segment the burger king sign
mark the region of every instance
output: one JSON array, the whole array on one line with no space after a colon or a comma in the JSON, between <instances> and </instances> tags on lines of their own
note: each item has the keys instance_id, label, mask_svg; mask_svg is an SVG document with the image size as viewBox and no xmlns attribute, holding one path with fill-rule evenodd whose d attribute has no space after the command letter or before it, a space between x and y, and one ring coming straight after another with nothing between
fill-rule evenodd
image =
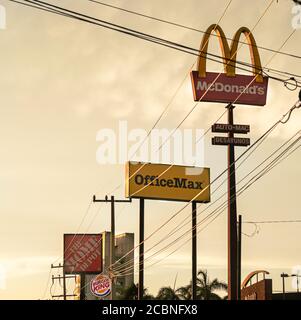
<instances>
[{"instance_id":1,"label":"burger king sign","mask_svg":"<svg viewBox=\"0 0 301 320\"><path fill-rule=\"evenodd\" d=\"M91 291L95 296L103 298L104 297L108 296L111 292L111 281L110 277L106 275L101 274L99 275L98 275L91 280L90 287Z\"/></svg>"}]
</instances>

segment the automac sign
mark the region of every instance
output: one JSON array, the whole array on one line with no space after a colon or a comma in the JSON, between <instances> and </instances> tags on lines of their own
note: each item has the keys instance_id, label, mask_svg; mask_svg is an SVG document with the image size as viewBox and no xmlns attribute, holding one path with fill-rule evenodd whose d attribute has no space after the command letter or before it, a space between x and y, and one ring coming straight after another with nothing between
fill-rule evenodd
<instances>
[{"instance_id":1,"label":"automac sign","mask_svg":"<svg viewBox=\"0 0 301 320\"><path fill-rule=\"evenodd\" d=\"M201 54L198 61L198 70L191 72L192 87L195 101L211 102L232 103L251 105L264 106L266 103L268 84L268 77L264 77L263 74L259 52L254 37L249 29L245 27L239 28L234 37L230 48L226 37L222 29L219 25L213 24L206 31L201 44ZM206 60L209 40L212 32L216 33L220 43L221 48L223 55L224 73L206 72ZM242 33L246 38L250 49L253 75L236 74L236 62L239 40Z\"/></svg>"},{"instance_id":2,"label":"automac sign","mask_svg":"<svg viewBox=\"0 0 301 320\"><path fill-rule=\"evenodd\" d=\"M210 172L209 168L199 168L174 165L128 162L126 165L126 197L156 199L166 200L185 201L195 200L197 202L210 202Z\"/></svg>"}]
</instances>

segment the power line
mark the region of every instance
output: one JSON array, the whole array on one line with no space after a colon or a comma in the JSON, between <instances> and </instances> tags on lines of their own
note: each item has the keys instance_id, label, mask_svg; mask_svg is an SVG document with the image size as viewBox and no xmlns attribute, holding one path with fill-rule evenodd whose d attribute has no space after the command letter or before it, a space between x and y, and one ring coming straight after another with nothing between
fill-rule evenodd
<instances>
[{"instance_id":1,"label":"power line","mask_svg":"<svg viewBox=\"0 0 301 320\"><path fill-rule=\"evenodd\" d=\"M161 38L157 37L112 23L104 20L99 19L64 8L45 2L37 0L22 0L26 2L22 2L15 0L8 0L20 4L26 4L30 3L34 5L33 8L42 10L47 9L46 11L49 11L49 6L52 10L51 13L61 15L65 17L71 18L92 24L125 34L131 36L153 43L172 49L185 53L196 56L206 56L208 55L220 59L227 60L228 63L234 63L260 71L257 66L237 60L234 60L210 53L207 52L206 54L197 49L184 45ZM273 69L276 72L295 77L301 77L301 75L296 75L294 74ZM207 58L208 60L219 63L225 64L225 61L221 61L208 57ZM278 81L284 82L288 79L283 79L275 77L269 77L272 79ZM250 72L250 70L242 67L236 66L237 69L244 71ZM272 70L272 69L267 68L267 70ZM264 73L268 76L267 72Z\"/></svg>"},{"instance_id":2,"label":"power line","mask_svg":"<svg viewBox=\"0 0 301 320\"><path fill-rule=\"evenodd\" d=\"M145 252L146 253L163 242L163 241L167 239L171 236L173 235L184 227L189 223L190 223L191 215L192 214L188 214L186 217L163 238L161 239ZM198 216L202 215L206 211L225 196L228 193L226 192L213 202L206 206L206 208L196 214ZM249 154L242 161L237 168L237 169L250 157L265 140L267 137L266 135ZM211 191L211 196L229 179L225 178L227 179L223 180L221 184L212 192ZM227 203L225 201L223 204ZM271 130L269 134L272 132ZM241 182L240 180L238 184ZM184 222L188 220L188 222ZM117 269L119 268L115 268L115 270ZM122 267L124 266L123 264Z\"/></svg>"},{"instance_id":3,"label":"power line","mask_svg":"<svg viewBox=\"0 0 301 320\"><path fill-rule=\"evenodd\" d=\"M255 146L278 125L283 122L282 120L287 117L287 113L288 114L293 110L297 108L295 104L292 108L290 108L288 112L279 119L281 120L278 121L272 126L258 139L238 158L237 158L235 162L231 164L231 167L235 163L239 161L245 154ZM188 204L184 205L184 207L179 210L170 218L157 229L147 237L144 241L144 242L150 238L153 235L164 227L169 222L182 211L188 206L191 201ZM227 169L222 172L222 173L218 175L218 177L213 180L209 185L209 186L204 189L197 194L196 197L200 195L207 188L218 180L228 169ZM122 259L139 247L140 244L126 254L118 260L116 261L115 265ZM110 267L114 267L114 264L111 266ZM286 123L285 121L283 124ZM208 218L207 216L206 219Z\"/></svg>"},{"instance_id":4,"label":"power line","mask_svg":"<svg viewBox=\"0 0 301 320\"><path fill-rule=\"evenodd\" d=\"M88 1L104 6L131 14L163 23L189 30L204 34L208 34L207 32L196 28L191 27L178 23L155 17L127 9L123 8L99 1L93 0L88 0ZM261 46L257 46L259 49L267 51L276 53L294 58L299 59L301 58L301 56L299 56L294 54L283 52L279 52L276 50L269 48L268 48ZM238 42L241 43L245 45L250 45L246 42L240 41ZM223 37L227 40L230 41L233 39L226 37ZM215 34L212 34L216 37L219 37Z\"/></svg>"},{"instance_id":5,"label":"power line","mask_svg":"<svg viewBox=\"0 0 301 320\"><path fill-rule=\"evenodd\" d=\"M283 115L281 119L274 124L270 129L253 144L234 162L236 162L253 147L263 139L265 138L267 134L268 134L280 123L284 124L289 121L290 117L291 114L293 110L300 107L300 101L298 101L287 113ZM174 214L173 216L157 229L156 229L154 233L152 233L149 237L144 240L145 241L152 236L155 232L159 231L162 227L170 221L183 210L186 208L191 201L195 199L194 197L187 205L186 205L179 211ZM216 178L210 185L213 183L223 175L227 170L227 168L223 173ZM269 60L269 62L270 64L271 60L276 56L273 56L273 58ZM131 251L131 252L137 248L140 244L135 248ZM204 190L200 192L196 197L202 192L204 191ZM231 164L231 166L233 165L235 164ZM289 38L291 36L290 34ZM287 118L286 120L284 119Z\"/></svg>"},{"instance_id":6,"label":"power line","mask_svg":"<svg viewBox=\"0 0 301 320\"><path fill-rule=\"evenodd\" d=\"M178 125L173 131L165 140L160 146L158 150L156 151L159 151L173 134L183 123L190 115L194 110L197 107L198 103L196 103L193 107L186 115L181 121ZM221 72L214 80L206 91L200 98L198 102L201 101L206 94L210 89L211 87L216 81L221 74ZM145 185L133 194L134 195L138 193L142 190L150 186L152 182L151 180L149 183ZM174 166L170 165L167 169L162 172L155 180L156 180L164 174L171 168ZM244 90L232 103L233 105L237 101L244 92ZM248 84L247 88L255 81L256 77L256 75L253 80ZM285 121L288 121L292 112L292 110L290 110L288 114L288 119ZM273 57L269 60L268 64L274 59L275 55L273 55ZM129 178L130 179L133 177L136 172ZM269 8L273 0L272 0L270 4L267 8ZM257 26L258 22L257 21L254 28ZM265 9L264 14L268 11L266 10ZM292 34L290 34L288 38L290 38ZM262 15L259 20L261 20L263 15ZM204 136L208 133L206 132L205 132ZM211 130L209 128L207 131ZM141 168L137 170L138 172ZM285 44L287 41L286 39ZM193 199L189 202L190 203Z\"/></svg>"},{"instance_id":7,"label":"power line","mask_svg":"<svg viewBox=\"0 0 301 320\"><path fill-rule=\"evenodd\" d=\"M178 125L173 131L165 140L160 146L157 152L163 147L168 140L173 134L183 123L190 115L194 110L197 107L198 103L196 103L193 107L186 115L181 121ZM198 102L201 101L210 89L211 87L216 81L221 74L221 72L214 80L204 94L200 98ZM274 0L272 0L268 6L255 25L253 29L258 25L258 21L260 21L265 13L267 12L267 10L270 6L273 1ZM149 183L145 185L133 194L134 195L138 193L142 190L150 186L152 182L151 180ZM155 180L162 176L164 174L171 168L174 166L170 165L167 169L162 172ZM283 44L282 43L281 48L283 47L285 43L287 43L288 39L290 39L292 35L292 32L287 38ZM232 103L233 105L237 101L244 92L244 90ZM282 119L281 121L288 121L292 112L292 110L290 110L288 114L288 118L286 120ZM273 55L267 64L267 65L270 64L273 59L274 59L276 55ZM253 80L248 84L247 88L255 81L256 77L256 75ZM205 136L208 132L211 129L209 128L204 134L201 138ZM136 172L129 178L130 179L134 176ZM224 115L222 113L222 115L217 121ZM138 171L144 166L144 164L140 169L136 170ZM237 52L239 49L238 47Z\"/></svg>"},{"instance_id":8,"label":"power line","mask_svg":"<svg viewBox=\"0 0 301 320\"><path fill-rule=\"evenodd\" d=\"M186 120L193 112L198 105L198 102L200 102L211 88L220 76L221 76L222 72L220 72L213 81L202 96L200 98L197 103L194 104L194 105L181 121L168 137L165 140L160 146L157 152L161 150L162 148L172 136L176 131ZM254 30L263 17L266 13L270 7L274 0L272 0L266 8L265 10L258 20L252 30ZM253 80L250 82L243 92L241 92L238 96L232 103L233 104L237 103L236 102L252 83L256 80L256 76L254 76ZM132 196L138 193L142 190L148 187L152 184L152 180L149 183L145 185L134 193L133 192ZM155 180L159 179L160 177L173 167L173 165L170 165L167 169L163 171L160 175L155 178ZM137 172L143 168L145 164L128 178L131 179L136 173ZM210 126L207 131L203 134L201 138L205 136L208 132L210 130ZM231 58L232 59L235 54L237 54L238 50L242 47L238 47L236 51ZM269 60L269 64L272 61L275 56L275 55ZM225 111L219 118L216 122L227 112ZM228 61L226 65L228 65ZM251 32L250 30L249 35ZM189 202L190 203L193 199Z\"/></svg>"},{"instance_id":9,"label":"power line","mask_svg":"<svg viewBox=\"0 0 301 320\"><path fill-rule=\"evenodd\" d=\"M46 284L42 297L43 300L46 296L48 287L49 287L51 276L51 271L52 269L50 268L48 276L46 283Z\"/></svg>"},{"instance_id":10,"label":"power line","mask_svg":"<svg viewBox=\"0 0 301 320\"><path fill-rule=\"evenodd\" d=\"M214 219L209 222L202 230L203 230L219 216L224 210L227 205L227 199L225 202L212 212L210 214L197 224L197 226L199 226L203 224L209 218L215 214L215 215ZM170 243L153 254L149 257L144 260L146 261L150 258L165 250L174 245L185 236L189 234L191 230L191 228L189 228L189 229L175 240L171 241ZM259 178L263 176L260 172L259 172L253 177L239 190L238 195L240 195L245 191L246 191L248 186L251 180L252 181L253 180L252 184L254 184L258 179L258 178L254 180L254 177L255 177L259 175ZM286 151L281 154L283 155L297 142L301 139L301 136L291 143L291 144L287 149L286 147ZM121 271L117 269L117 273L119 276L123 272L127 272L127 269ZM274 158L266 167L266 168L270 166L270 164L274 162L275 160ZM263 163L272 156L269 156ZM280 149L283 146L279 147L276 151ZM269 171L265 171L265 175L267 172ZM251 223L255 223L253 222L248 222ZM246 177L249 175L248 173ZM241 180L241 181L245 179L245 178ZM179 249L178 247L176 251ZM291 140L290 138L289 141ZM274 151L273 154L275 153ZM257 233L257 228L256 231Z\"/></svg>"},{"instance_id":11,"label":"power line","mask_svg":"<svg viewBox=\"0 0 301 320\"><path fill-rule=\"evenodd\" d=\"M74 235L71 241L67 247L66 250L68 250L72 244L72 243L74 240L76 236L76 235L79 231L79 230L83 223L86 218L87 217L93 202L94 201L90 200L89 204L85 212L84 216L83 216L75 234ZM62 255L58 257L53 263L54 264L64 256Z\"/></svg>"},{"instance_id":12,"label":"power line","mask_svg":"<svg viewBox=\"0 0 301 320\"><path fill-rule=\"evenodd\" d=\"M271 220L273 221L246 221L242 223L251 224L267 224L284 223L301 223L301 220L273 220L275 221Z\"/></svg>"}]
</instances>

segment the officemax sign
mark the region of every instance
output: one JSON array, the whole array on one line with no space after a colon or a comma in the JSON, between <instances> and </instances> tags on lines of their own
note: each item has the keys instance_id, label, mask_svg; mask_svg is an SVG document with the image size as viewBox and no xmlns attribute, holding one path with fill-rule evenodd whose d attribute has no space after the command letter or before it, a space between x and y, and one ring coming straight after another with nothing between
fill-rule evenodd
<instances>
[{"instance_id":1,"label":"officemax sign","mask_svg":"<svg viewBox=\"0 0 301 320\"><path fill-rule=\"evenodd\" d=\"M128 162L126 165L126 197L136 198L140 198L181 201L188 201L193 200L197 202L210 202L210 172L209 168L190 167L174 165Z\"/></svg>"}]
</instances>

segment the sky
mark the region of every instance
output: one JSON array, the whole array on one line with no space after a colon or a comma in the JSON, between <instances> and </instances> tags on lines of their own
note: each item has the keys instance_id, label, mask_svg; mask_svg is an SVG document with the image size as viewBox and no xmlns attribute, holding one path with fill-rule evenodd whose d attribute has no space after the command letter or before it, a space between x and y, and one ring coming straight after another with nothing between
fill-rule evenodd
<instances>
[{"instance_id":1,"label":"sky","mask_svg":"<svg viewBox=\"0 0 301 320\"><path fill-rule=\"evenodd\" d=\"M90 205L93 194L103 197L120 184L123 186L113 194L119 198L124 198L124 164L100 164L96 157L100 143L96 138L100 130L111 129L118 134L119 121L127 121L128 128L150 130L164 108L170 105L157 128L175 128L194 105L189 71L195 68L195 57L92 25L24 7L6 0L0 0L6 11L6 28L0 31L0 90L1 94L0 121L1 146L0 167L0 210L1 214L0 235L0 299L33 299L50 298L47 282L51 263L62 262L63 233L90 233L101 232L110 228L109 206ZM300 149L246 191L238 200L238 211L245 221L280 220L294 220L300 218ZM242 277L254 270L264 269L270 272L275 292L281 289L281 272L292 273L293 268L301 264L301 242L300 223L262 225L255 236L243 236ZM265 13L270 1L254 0L250 2L233 0L219 24L230 38L242 25L252 29L258 45L277 50L294 30L292 26L292 0L275 0ZM105 1L114 5L203 30L219 20L229 0L215 0L117 1ZM196 48L200 46L202 33L168 25L98 5L87 0L51 1L56 4L86 13L102 19ZM251 130L249 136L254 142L297 101L298 91L289 91L279 82L270 80L266 107L236 106L234 117L237 123L250 124ZM145 285L154 295L162 285L172 285L177 277L177 287L190 282L191 266L191 243L189 242L167 258L176 247L171 247L146 263ZM227 281L227 214L225 210L215 221L198 234L198 268L207 269L211 278ZM301 111L296 110L287 124L279 126L264 143L237 171L237 181L241 178L280 145L300 129ZM178 210L183 207L183 203L147 200L146 205L145 232L147 237ZM224 112L225 105L201 102L180 128L207 130ZM211 146L212 133L205 136L204 151L204 165L211 168L211 180L226 168L227 158L226 147ZM137 245L138 231L138 200L131 205L116 207L116 232L134 232ZM278 54L274 56L268 67L297 74L301 73L300 59ZM183 211L168 225L145 243L145 249L149 248L164 236L190 213L189 209ZM281 50L300 56L301 29L297 29ZM237 55L240 60L250 62L247 46L243 46ZM274 54L260 49L262 64L266 65ZM216 39L211 40L208 51L220 54ZM220 64L208 63L208 71L222 72ZM243 233L252 235L255 226L244 223ZM212 197L213 201L227 189L225 185ZM201 212L207 205L200 205L200 219L210 211ZM245 149L239 148L236 153L238 157ZM293 290L288 279L286 288ZM54 292L61 292L58 286Z\"/></svg>"}]
</instances>

